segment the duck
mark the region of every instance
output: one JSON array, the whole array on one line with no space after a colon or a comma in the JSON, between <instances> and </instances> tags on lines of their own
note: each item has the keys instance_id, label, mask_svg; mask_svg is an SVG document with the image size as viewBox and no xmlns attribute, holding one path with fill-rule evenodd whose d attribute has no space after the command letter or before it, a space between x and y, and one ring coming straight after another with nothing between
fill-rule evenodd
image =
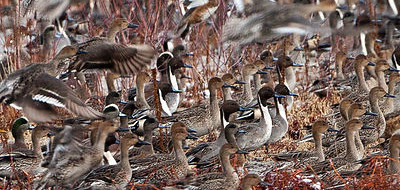
<instances>
[{"instance_id":1,"label":"duck","mask_svg":"<svg viewBox=\"0 0 400 190\"><path fill-rule=\"evenodd\" d=\"M167 82L163 82L158 85L158 89L157 91L159 100L161 107L161 116L164 117L168 117L172 116L174 109L176 112L177 106L178 105L171 102L173 101L177 104L179 100L179 96L174 96L174 94L178 94L182 93L182 91L174 89L172 85ZM155 100L154 96L147 98L147 101L151 107L155 107Z\"/></svg>"},{"instance_id":2,"label":"duck","mask_svg":"<svg viewBox=\"0 0 400 190\"><path fill-rule=\"evenodd\" d=\"M223 190L237 189L239 186L239 179L238 175L235 171L230 162L230 156L233 154L247 154L249 153L240 149L234 144L226 143L221 148L219 154L222 167L222 172L214 173L207 173L202 175L196 176L195 182L192 182L192 185L197 185L189 188L192 189L201 190L212 189L225 189Z\"/></svg>"},{"instance_id":3,"label":"duck","mask_svg":"<svg viewBox=\"0 0 400 190\"><path fill-rule=\"evenodd\" d=\"M238 134L236 137L239 148L245 150L253 150L258 148L264 145L268 140L271 136L273 126L272 121L270 114L268 110L267 99L274 97L285 97L276 94L272 88L268 87L262 87L258 93L258 103L260 108L261 114L260 122L256 123L246 124L238 129L243 130L248 132L246 133Z\"/></svg>"},{"instance_id":4,"label":"duck","mask_svg":"<svg viewBox=\"0 0 400 190\"><path fill-rule=\"evenodd\" d=\"M251 174L247 174L241 181L240 188L243 190L253 190L254 186L259 186L266 188L264 187L272 186L271 184L264 182L266 181L261 180L260 176L256 174L252 173Z\"/></svg>"},{"instance_id":5,"label":"duck","mask_svg":"<svg viewBox=\"0 0 400 190\"><path fill-rule=\"evenodd\" d=\"M25 141L24 134L27 130L31 130L34 128L31 124L30 126L28 119L25 117L19 117L13 121L11 128L11 133L14 139L14 143L5 145L4 144L1 150L0 148L0 154L3 154L9 152L9 151L14 152L23 151L28 150L28 146L27 148Z\"/></svg>"},{"instance_id":6,"label":"duck","mask_svg":"<svg viewBox=\"0 0 400 190\"><path fill-rule=\"evenodd\" d=\"M241 99L238 99L240 105L246 105L253 100L253 94L251 88L251 76L257 73L260 70L254 64L250 63L250 64L245 65L242 70L242 79L245 84L243 84L243 90ZM264 73L266 72L262 71L260 72Z\"/></svg>"},{"instance_id":7,"label":"duck","mask_svg":"<svg viewBox=\"0 0 400 190\"><path fill-rule=\"evenodd\" d=\"M136 134L128 133L122 136L120 146L121 150L120 161L117 165L107 165L101 166L91 171L82 181L78 187L80 189L122 189L126 187L132 175L132 170L129 163L129 153L128 149L134 145L147 145L151 143L140 140Z\"/></svg>"},{"instance_id":8,"label":"duck","mask_svg":"<svg viewBox=\"0 0 400 190\"><path fill-rule=\"evenodd\" d=\"M16 71L7 76L0 85L0 98L1 102L5 101L6 104L21 110L24 114L31 122L40 123L46 123L59 119L59 113L53 108L56 107L64 108L81 117L89 119L97 119L102 117L101 113L86 105L85 105L69 87L61 81L54 77L59 74L60 70L64 64L64 60L76 55L80 51L68 45L49 62L45 64L32 64Z\"/></svg>"},{"instance_id":9,"label":"duck","mask_svg":"<svg viewBox=\"0 0 400 190\"><path fill-rule=\"evenodd\" d=\"M274 160L281 161L294 161L298 160L303 161L307 161L307 163L311 162L311 164L314 160L314 163L321 162L325 160L325 157L323 149L322 142L323 136L322 138L323 133L328 132L326 131L333 132L338 132L338 130L329 127L329 125L326 121L320 120L313 123L312 128L312 133L315 144L315 146L314 151L296 151L284 153L273 156Z\"/></svg>"},{"instance_id":10,"label":"duck","mask_svg":"<svg viewBox=\"0 0 400 190\"><path fill-rule=\"evenodd\" d=\"M400 135L399 131L396 131L391 137L389 143L389 157L394 159L390 159L389 162L389 170L388 168L389 173L394 174L398 174L400 171L399 157L400 147Z\"/></svg>"},{"instance_id":11,"label":"duck","mask_svg":"<svg viewBox=\"0 0 400 190\"><path fill-rule=\"evenodd\" d=\"M188 10L180 21L176 30L177 36L180 36L184 40L189 31L192 26L200 23L206 20L212 15L213 15L218 8L221 1L217 0L208 0L200 1L194 0L196 1L191 1L189 5L187 6Z\"/></svg>"},{"instance_id":12,"label":"duck","mask_svg":"<svg viewBox=\"0 0 400 190\"><path fill-rule=\"evenodd\" d=\"M253 5L249 7L249 13L251 13L247 18L230 18L224 26L223 41L231 41L239 44L243 46L252 43L260 43L272 41L291 34L298 34L302 35L307 33L326 32L330 32L330 28L324 28L309 22L305 17L303 16L316 11L324 11L328 12L333 11L337 8L335 1L325 1L317 5L288 4L282 5L277 3L265 1L258 1L253 3Z\"/></svg>"},{"instance_id":13,"label":"duck","mask_svg":"<svg viewBox=\"0 0 400 190\"><path fill-rule=\"evenodd\" d=\"M342 81L346 80L346 78L343 72L343 66L346 61L348 58L346 53L342 51L338 51L340 52L336 53L335 60L336 60L335 64L336 76L336 80L338 81Z\"/></svg>"},{"instance_id":14,"label":"duck","mask_svg":"<svg viewBox=\"0 0 400 190\"><path fill-rule=\"evenodd\" d=\"M28 150L15 152L11 152L7 154L2 154L0 162L0 176L3 177L15 179L16 178L27 178L31 176L35 176L37 174L41 173L44 169L40 166L43 156L41 148L40 143L41 138L47 135L49 131L49 128L45 126L39 125L32 130L31 138L33 150Z\"/></svg>"},{"instance_id":15,"label":"duck","mask_svg":"<svg viewBox=\"0 0 400 190\"><path fill-rule=\"evenodd\" d=\"M180 106L185 97L185 95L187 88L187 84L188 84L191 77L187 76L182 70L176 70L175 73L175 75L177 79L178 86L178 90L180 90L182 91L182 95L179 96L179 104Z\"/></svg>"},{"instance_id":16,"label":"duck","mask_svg":"<svg viewBox=\"0 0 400 190\"><path fill-rule=\"evenodd\" d=\"M360 129L366 129L370 130L375 128L368 126L364 125L362 121L358 119L352 119L347 122L345 127L346 129L346 155L343 157L336 157L332 159L323 161L316 164L312 166L313 170L318 173L322 172L326 172L332 170L333 170L331 163L332 161L334 166L338 171L349 170L356 170L359 166L358 164L354 164L354 162L360 159L359 156L361 152L359 152L360 146L358 150L355 142L355 137L356 133L358 133Z\"/></svg>"},{"instance_id":17,"label":"duck","mask_svg":"<svg viewBox=\"0 0 400 190\"><path fill-rule=\"evenodd\" d=\"M56 144L55 152L46 172L41 180L40 180L38 188L55 187L62 187L71 188L78 180L82 178L86 175L92 170L100 165L102 161L105 147L105 142L109 133L115 132L118 128L118 125L112 121L108 120L106 121L99 121L95 127L98 128L97 139L95 143L91 146L86 147L86 146L79 145L80 143L73 139L70 143L76 143L76 147L71 147L74 152L70 151L62 157L59 157L59 151L65 151L62 147L66 145L60 144ZM71 138L67 136L62 136L60 143L63 143L62 139ZM67 128L73 128L71 126Z\"/></svg>"},{"instance_id":18,"label":"duck","mask_svg":"<svg viewBox=\"0 0 400 190\"><path fill-rule=\"evenodd\" d=\"M386 105L383 110L383 112L386 116L388 114L399 110L398 108L399 104L398 102L399 98L397 96L394 98L389 98L384 101L383 105ZM395 94L396 85L400 82L400 74L396 72L392 72L389 77L388 90L387 92L390 94Z\"/></svg>"},{"instance_id":19,"label":"duck","mask_svg":"<svg viewBox=\"0 0 400 190\"><path fill-rule=\"evenodd\" d=\"M224 82L224 86L222 87L223 95L223 101L232 100L233 100L232 95L231 87L232 88L236 89L235 83L236 84L243 84L246 82L243 82L237 79L230 73L225 73L221 78Z\"/></svg>"},{"instance_id":20,"label":"duck","mask_svg":"<svg viewBox=\"0 0 400 190\"><path fill-rule=\"evenodd\" d=\"M173 180L178 180L183 178L187 175L188 169L188 161L182 148L182 141L191 136L188 133L186 125L182 122L177 121L171 127L172 138L172 142L174 149L174 159L170 160L152 163L144 167L134 168L132 174L132 178L136 179L146 177L148 184L152 184L157 186L161 186L161 185Z\"/></svg>"},{"instance_id":21,"label":"duck","mask_svg":"<svg viewBox=\"0 0 400 190\"><path fill-rule=\"evenodd\" d=\"M248 108L240 107L238 103L232 100L226 100L222 105L220 110L221 114L221 118L222 124L219 128L220 132L218 138L213 142L208 142L199 144L195 147L189 150L186 154L190 162L197 162L199 163L206 162L217 156L222 145L227 142L231 143L236 144L235 135L238 133L245 133L245 131L238 130L238 126L234 124L229 124L229 119L230 115L238 111L242 111Z\"/></svg>"},{"instance_id":22,"label":"duck","mask_svg":"<svg viewBox=\"0 0 400 190\"><path fill-rule=\"evenodd\" d=\"M210 92L210 100L209 104L203 104L189 108L185 110L175 113L173 119L184 123L189 126L194 130L197 131L197 137L203 136L216 129L220 126L221 121L220 120L220 116L217 95L218 90L222 88L225 82L220 78L214 77L209 80L208 84L208 88Z\"/></svg>"},{"instance_id":23,"label":"duck","mask_svg":"<svg viewBox=\"0 0 400 190\"><path fill-rule=\"evenodd\" d=\"M114 74L125 75L131 75L139 73L142 70L151 66L151 62L155 55L155 51L151 46L143 44L141 45L126 45L115 43L116 34L121 30L128 28L137 28L138 26L128 22L125 18L115 18L111 24L106 37L95 37L82 43L76 45L79 49L88 52L83 56L78 56L70 65L68 69L70 71L74 71L78 72L87 69L109 69L112 73L107 74L107 78L112 78ZM108 86L110 91L116 91L114 86Z\"/></svg>"}]
</instances>

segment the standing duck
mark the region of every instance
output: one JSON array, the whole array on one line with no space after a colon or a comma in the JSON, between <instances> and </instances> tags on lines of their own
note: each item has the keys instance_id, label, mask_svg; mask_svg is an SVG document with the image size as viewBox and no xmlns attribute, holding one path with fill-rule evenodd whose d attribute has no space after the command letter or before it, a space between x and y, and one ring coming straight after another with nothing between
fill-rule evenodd
<instances>
[{"instance_id":1,"label":"standing duck","mask_svg":"<svg viewBox=\"0 0 400 190\"><path fill-rule=\"evenodd\" d=\"M400 164L399 160L400 146L400 135L399 130L392 135L389 143L389 147L390 157L392 158L394 158L389 160L389 172L393 174L397 174L400 173Z\"/></svg>"},{"instance_id":2,"label":"standing duck","mask_svg":"<svg viewBox=\"0 0 400 190\"><path fill-rule=\"evenodd\" d=\"M43 158L43 155L41 149L40 142L41 138L47 135L49 131L47 127L43 126L38 126L33 129L31 134L33 150L26 150L22 152L20 151L13 153L13 152L9 154L3 155L0 161L0 176L2 177L13 178L17 176L15 175L21 176L25 172L29 175L33 176L43 171L43 168L40 167L40 164Z\"/></svg>"},{"instance_id":3,"label":"standing duck","mask_svg":"<svg viewBox=\"0 0 400 190\"><path fill-rule=\"evenodd\" d=\"M202 136L207 134L211 131L218 128L220 125L220 115L218 102L217 95L218 89L221 89L225 83L219 77L214 77L209 80L208 86L210 93L210 104L202 104L198 106L193 107L174 114L176 120L180 121L191 127L191 129L197 131L197 136Z\"/></svg>"},{"instance_id":4,"label":"standing duck","mask_svg":"<svg viewBox=\"0 0 400 190\"><path fill-rule=\"evenodd\" d=\"M81 117L92 119L97 119L101 117L101 113L85 105L69 87L61 81L53 76L57 76L65 63L65 59L68 59L79 51L71 46L67 46L47 64L32 64L16 71L7 76L7 77L0 85L0 100L5 102L18 109L22 110L24 114L30 121L38 123L44 123L53 121L59 119L59 114L52 106L64 108Z\"/></svg>"},{"instance_id":5,"label":"standing duck","mask_svg":"<svg viewBox=\"0 0 400 190\"><path fill-rule=\"evenodd\" d=\"M189 135L185 124L181 122L177 122L172 125L171 129L172 137L172 141L174 149L174 153L175 157L173 160L169 160L161 162L156 162L133 171L132 177L135 178L146 177L149 184L153 184L159 186L168 182L175 179L176 180L181 179L187 175L188 169L188 162L184 152L182 148L182 141L186 139Z\"/></svg>"},{"instance_id":6,"label":"standing duck","mask_svg":"<svg viewBox=\"0 0 400 190\"><path fill-rule=\"evenodd\" d=\"M337 132L339 131L328 127L330 126L328 124L326 121L316 121L312 126L312 134L314 139L315 145L314 151L299 151L289 152L281 154L274 156L274 159L280 161L290 161L301 160L314 161L316 160L311 158L317 158L316 162L320 162L325 160L325 156L323 151L322 142L322 135L327 131L333 131Z\"/></svg>"},{"instance_id":7,"label":"standing duck","mask_svg":"<svg viewBox=\"0 0 400 190\"><path fill-rule=\"evenodd\" d=\"M79 186L79 189L124 189L129 182L131 178L132 174L132 170L129 163L129 153L128 149L132 146L136 144L137 145L144 145L149 143L139 140L138 136L131 133L129 133L122 136L121 141L121 155L120 162L116 165L106 165L95 169L88 174L83 181Z\"/></svg>"},{"instance_id":8,"label":"standing duck","mask_svg":"<svg viewBox=\"0 0 400 190\"><path fill-rule=\"evenodd\" d=\"M270 114L268 110L267 99L274 97L283 97L285 96L276 95L273 89L269 87L262 87L258 93L258 103L260 108L261 114L260 122L256 123L247 124L238 128L247 132L247 133L238 134L236 138L237 138L237 142L240 149L251 150L257 149L262 146L267 142L271 135L272 131L272 120Z\"/></svg>"},{"instance_id":9,"label":"standing duck","mask_svg":"<svg viewBox=\"0 0 400 190\"><path fill-rule=\"evenodd\" d=\"M76 146L77 153L69 153L65 156L61 158L58 158L58 151L62 151L64 145L60 144L56 145L55 152L52 160L49 165L47 173L43 177L40 182L40 188L59 186L60 187L72 187L74 183L88 173L93 169L97 167L101 164L105 147L105 142L107 138L108 134L114 132L118 128L117 124L112 121L103 121L96 124L98 129L96 142L91 146L87 147L83 146Z\"/></svg>"},{"instance_id":10,"label":"standing duck","mask_svg":"<svg viewBox=\"0 0 400 190\"><path fill-rule=\"evenodd\" d=\"M228 100L223 103L220 111L221 113L221 118L222 124L220 128L220 133L216 141L212 142L203 143L198 145L186 153L186 156L188 156L190 163L195 161L200 163L205 162L218 155L221 146L227 142L233 144L237 144L235 138L236 133L240 132L241 133L245 131L239 131L237 126L233 124L229 124L229 118L231 114L241 110L245 110L245 108L240 107L239 104L232 100Z\"/></svg>"}]
</instances>

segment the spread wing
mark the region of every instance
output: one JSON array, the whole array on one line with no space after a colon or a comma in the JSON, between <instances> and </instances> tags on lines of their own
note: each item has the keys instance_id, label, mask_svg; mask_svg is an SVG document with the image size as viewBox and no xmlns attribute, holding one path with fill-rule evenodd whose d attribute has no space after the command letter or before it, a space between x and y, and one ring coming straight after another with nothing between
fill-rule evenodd
<instances>
[{"instance_id":1,"label":"spread wing","mask_svg":"<svg viewBox=\"0 0 400 190\"><path fill-rule=\"evenodd\" d=\"M109 69L115 73L125 75L129 75L137 73L143 69L151 66L151 62L155 55L155 51L151 46L145 45L125 45L121 44L104 42L105 43L97 43L90 46L86 48L87 54L83 54L79 56L78 61L70 66L70 70L76 70L78 71L86 69Z\"/></svg>"}]
</instances>

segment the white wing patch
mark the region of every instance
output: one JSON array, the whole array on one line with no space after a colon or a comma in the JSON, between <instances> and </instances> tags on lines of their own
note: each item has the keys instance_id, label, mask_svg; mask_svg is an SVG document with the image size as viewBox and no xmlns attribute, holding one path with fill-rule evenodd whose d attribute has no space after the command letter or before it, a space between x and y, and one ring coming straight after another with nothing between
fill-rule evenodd
<instances>
[{"instance_id":1,"label":"white wing patch","mask_svg":"<svg viewBox=\"0 0 400 190\"><path fill-rule=\"evenodd\" d=\"M12 103L9 105L18 110L22 110L22 107L19 106L13 103Z\"/></svg>"},{"instance_id":2,"label":"white wing patch","mask_svg":"<svg viewBox=\"0 0 400 190\"><path fill-rule=\"evenodd\" d=\"M33 100L42 102L46 103L59 107L63 108L66 106L58 100L54 98L45 96L43 95L38 94L34 96L33 95Z\"/></svg>"}]
</instances>

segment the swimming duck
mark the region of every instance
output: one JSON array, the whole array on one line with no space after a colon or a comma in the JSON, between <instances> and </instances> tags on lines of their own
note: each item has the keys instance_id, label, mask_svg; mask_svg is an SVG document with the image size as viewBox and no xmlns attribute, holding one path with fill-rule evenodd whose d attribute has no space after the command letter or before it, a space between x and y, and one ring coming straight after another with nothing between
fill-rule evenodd
<instances>
[{"instance_id":1,"label":"swimming duck","mask_svg":"<svg viewBox=\"0 0 400 190\"><path fill-rule=\"evenodd\" d=\"M43 171L43 168L40 167L40 164L43 158L43 155L41 149L40 142L41 138L47 135L49 131L47 127L43 126L36 126L32 131L31 137L33 148L33 150L29 150L14 152L7 154L2 154L0 162L0 177L14 178L18 176L20 177L24 176L26 177L35 175ZM28 174L28 176L24 175Z\"/></svg>"},{"instance_id":2,"label":"swimming duck","mask_svg":"<svg viewBox=\"0 0 400 190\"><path fill-rule=\"evenodd\" d=\"M161 162L156 162L146 166L142 168L138 168L132 171L132 178L136 178L145 177L147 178L149 184L153 184L157 186L167 183L172 180L176 180L181 179L187 175L188 169L188 162L184 152L182 148L182 141L186 139L189 135L185 124L181 122L176 122L171 126L172 140L174 149L174 153L175 157L173 160L169 160Z\"/></svg>"},{"instance_id":3,"label":"swimming duck","mask_svg":"<svg viewBox=\"0 0 400 190\"><path fill-rule=\"evenodd\" d=\"M121 149L120 162L116 165L107 165L97 168L92 171L84 178L82 182L79 186L79 189L123 189L129 182L131 178L132 174L132 170L129 163L129 153L128 149L132 146L136 144L137 145L145 145L150 144L144 141L139 140L138 136L129 132L128 134L124 134L121 138L121 144L120 142Z\"/></svg>"},{"instance_id":4,"label":"swimming duck","mask_svg":"<svg viewBox=\"0 0 400 190\"><path fill-rule=\"evenodd\" d=\"M85 105L70 88L61 81L53 77L59 74L60 70L64 65L63 61L75 55L79 51L71 46L67 46L47 64L32 64L16 71L7 76L6 80L3 80L0 86L0 100L5 102L10 105L22 110L24 114L31 122L42 123L50 122L59 118L57 111L51 106L66 108L78 116L90 119L96 119L101 117L101 113Z\"/></svg>"},{"instance_id":5,"label":"swimming duck","mask_svg":"<svg viewBox=\"0 0 400 190\"><path fill-rule=\"evenodd\" d=\"M333 131L337 132L339 131L328 127L330 126L328 124L326 121L320 121L322 120L315 122L312 126L312 134L314 139L315 145L314 151L297 151L289 152L277 155L274 156L274 159L280 161L291 161L300 160L315 161L315 159L313 160L310 158L317 158L316 162L320 162L325 160L325 157L322 145L322 135L327 131Z\"/></svg>"},{"instance_id":6,"label":"swimming duck","mask_svg":"<svg viewBox=\"0 0 400 190\"><path fill-rule=\"evenodd\" d=\"M118 125L112 121L99 121L96 125L98 128L97 140L92 146L88 147L83 146L78 142L74 140L69 143L74 143L77 145L73 148L74 152L69 152L62 157L58 157L59 151L64 151L63 144L57 144L55 150L53 158L49 165L47 173L43 177L39 183L41 188L46 187L52 187L56 186L63 187L72 187L74 183L92 170L100 165L103 158L103 154L105 147L105 142L109 133L111 133L118 129ZM60 139L68 138L67 135ZM63 143L62 139L60 142Z\"/></svg>"},{"instance_id":7,"label":"swimming duck","mask_svg":"<svg viewBox=\"0 0 400 190\"><path fill-rule=\"evenodd\" d=\"M178 25L177 29L176 31L178 36L179 36L183 39L185 38L189 31L191 26L198 24L209 18L212 14L213 15L219 6L220 2L219 0L194 0L187 6L188 10L183 17Z\"/></svg>"},{"instance_id":8,"label":"swimming duck","mask_svg":"<svg viewBox=\"0 0 400 190\"><path fill-rule=\"evenodd\" d=\"M208 86L210 93L210 104L203 104L189 108L180 112L174 114L175 119L184 123L188 126L190 126L193 130L197 131L197 136L202 136L207 134L211 131L218 128L220 125L220 118L219 107L217 97L217 91L223 87L224 83L221 79L217 77L213 77L208 81Z\"/></svg>"}]
</instances>

